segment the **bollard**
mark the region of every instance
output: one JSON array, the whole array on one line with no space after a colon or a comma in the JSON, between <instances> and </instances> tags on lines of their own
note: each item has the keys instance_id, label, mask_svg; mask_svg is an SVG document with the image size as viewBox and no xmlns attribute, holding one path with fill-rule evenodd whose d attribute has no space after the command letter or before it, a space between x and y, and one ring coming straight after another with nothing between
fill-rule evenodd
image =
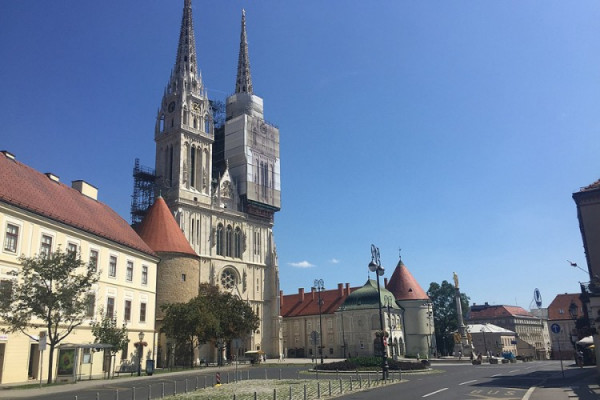
<instances>
[{"instance_id":1,"label":"bollard","mask_svg":"<svg viewBox=\"0 0 600 400\"><path fill-rule=\"evenodd\" d=\"M359 381L359 388L362 389L362 377L360 376L358 377Z\"/></svg>"},{"instance_id":2,"label":"bollard","mask_svg":"<svg viewBox=\"0 0 600 400\"><path fill-rule=\"evenodd\" d=\"M283 379L281 377L281 369L279 369L279 380Z\"/></svg>"},{"instance_id":3,"label":"bollard","mask_svg":"<svg viewBox=\"0 0 600 400\"><path fill-rule=\"evenodd\" d=\"M117 388L116 391L116 395L115 399L118 400L119 400L119 392Z\"/></svg>"},{"instance_id":4,"label":"bollard","mask_svg":"<svg viewBox=\"0 0 600 400\"><path fill-rule=\"evenodd\" d=\"M233 396L233 400L236 400L236 395L234 392Z\"/></svg>"},{"instance_id":5,"label":"bollard","mask_svg":"<svg viewBox=\"0 0 600 400\"><path fill-rule=\"evenodd\" d=\"M304 400L307 400L307 387L305 383L304 386L304 392L303 396Z\"/></svg>"},{"instance_id":6,"label":"bollard","mask_svg":"<svg viewBox=\"0 0 600 400\"><path fill-rule=\"evenodd\" d=\"M132 399L135 399L136 397L136 389L134 386L132 389Z\"/></svg>"},{"instance_id":7,"label":"bollard","mask_svg":"<svg viewBox=\"0 0 600 400\"><path fill-rule=\"evenodd\" d=\"M331 398L332 394L332 388L331 381L329 381L329 395Z\"/></svg>"},{"instance_id":8,"label":"bollard","mask_svg":"<svg viewBox=\"0 0 600 400\"><path fill-rule=\"evenodd\" d=\"M199 377L197 376L196 375L195 390L195 391L198 390L198 381Z\"/></svg>"},{"instance_id":9,"label":"bollard","mask_svg":"<svg viewBox=\"0 0 600 400\"><path fill-rule=\"evenodd\" d=\"M178 394L177 393L177 382L175 379L174 384L174 395Z\"/></svg>"},{"instance_id":10,"label":"bollard","mask_svg":"<svg viewBox=\"0 0 600 400\"><path fill-rule=\"evenodd\" d=\"M100 397L99 392L96 392L96 400L100 400Z\"/></svg>"},{"instance_id":11,"label":"bollard","mask_svg":"<svg viewBox=\"0 0 600 400\"><path fill-rule=\"evenodd\" d=\"M162 386L162 393L161 398L164 398L165 394L165 384L163 381Z\"/></svg>"},{"instance_id":12,"label":"bollard","mask_svg":"<svg viewBox=\"0 0 600 400\"><path fill-rule=\"evenodd\" d=\"M276 390L274 387L273 392L273 400L277 400L277 397Z\"/></svg>"},{"instance_id":13,"label":"bollard","mask_svg":"<svg viewBox=\"0 0 600 400\"><path fill-rule=\"evenodd\" d=\"M151 400L151 385L148 385L148 400ZM98 398L97 400L99 400Z\"/></svg>"},{"instance_id":14,"label":"bollard","mask_svg":"<svg viewBox=\"0 0 600 400\"><path fill-rule=\"evenodd\" d=\"M254 400L257 400L257 392L254 392Z\"/></svg>"},{"instance_id":15,"label":"bollard","mask_svg":"<svg viewBox=\"0 0 600 400\"><path fill-rule=\"evenodd\" d=\"M370 373L368 373L368 387L371 387L371 382Z\"/></svg>"},{"instance_id":16,"label":"bollard","mask_svg":"<svg viewBox=\"0 0 600 400\"><path fill-rule=\"evenodd\" d=\"M208 377L204 376L204 384L203 388L206 389L206 378Z\"/></svg>"},{"instance_id":17,"label":"bollard","mask_svg":"<svg viewBox=\"0 0 600 400\"><path fill-rule=\"evenodd\" d=\"M289 400L292 400L292 387L290 384L289 391Z\"/></svg>"},{"instance_id":18,"label":"bollard","mask_svg":"<svg viewBox=\"0 0 600 400\"><path fill-rule=\"evenodd\" d=\"M227 372L226 377L226 383L229 384L230 382L229 376L229 372Z\"/></svg>"},{"instance_id":19,"label":"bollard","mask_svg":"<svg viewBox=\"0 0 600 400\"><path fill-rule=\"evenodd\" d=\"M185 382L185 388L184 386L185 393L188 393L188 381L186 377Z\"/></svg>"},{"instance_id":20,"label":"bollard","mask_svg":"<svg viewBox=\"0 0 600 400\"><path fill-rule=\"evenodd\" d=\"M351 376L350 379L350 391L353 391L353 381Z\"/></svg>"},{"instance_id":21,"label":"bollard","mask_svg":"<svg viewBox=\"0 0 600 400\"><path fill-rule=\"evenodd\" d=\"M265 367L264 371L265 375L265 380L267 380L267 370Z\"/></svg>"},{"instance_id":22,"label":"bollard","mask_svg":"<svg viewBox=\"0 0 600 400\"><path fill-rule=\"evenodd\" d=\"M321 397L320 392L320 383L318 380L317 385L317 398L320 398Z\"/></svg>"},{"instance_id":23,"label":"bollard","mask_svg":"<svg viewBox=\"0 0 600 400\"><path fill-rule=\"evenodd\" d=\"M221 377L219 372L217 372L215 376L215 383L216 381L215 386L222 384L221 383Z\"/></svg>"},{"instance_id":24,"label":"bollard","mask_svg":"<svg viewBox=\"0 0 600 400\"><path fill-rule=\"evenodd\" d=\"M343 386L342 381L343 380L339 379L339 382L340 394L344 393L343 392Z\"/></svg>"}]
</instances>

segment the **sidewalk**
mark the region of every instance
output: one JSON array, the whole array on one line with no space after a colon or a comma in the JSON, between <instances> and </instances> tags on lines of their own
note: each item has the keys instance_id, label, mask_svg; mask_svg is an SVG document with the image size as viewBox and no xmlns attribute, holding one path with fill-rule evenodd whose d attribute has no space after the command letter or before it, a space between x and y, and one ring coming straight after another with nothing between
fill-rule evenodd
<instances>
[{"instance_id":1,"label":"sidewalk","mask_svg":"<svg viewBox=\"0 0 600 400\"><path fill-rule=\"evenodd\" d=\"M563 378L561 373L547 380L538 387L532 387L523 398L522 400L596 400L600 399L600 377L595 365L582 368L565 368L564 373L565 377Z\"/></svg>"}]
</instances>

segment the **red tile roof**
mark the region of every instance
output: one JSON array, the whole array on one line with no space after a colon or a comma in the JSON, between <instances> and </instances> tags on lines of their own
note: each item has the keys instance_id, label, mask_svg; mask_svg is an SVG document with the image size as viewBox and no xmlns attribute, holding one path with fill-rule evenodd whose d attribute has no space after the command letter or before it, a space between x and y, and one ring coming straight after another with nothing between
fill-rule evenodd
<instances>
[{"instance_id":1,"label":"red tile roof","mask_svg":"<svg viewBox=\"0 0 600 400\"><path fill-rule=\"evenodd\" d=\"M141 224L136 228L138 233L147 244L156 252L165 252L180 253L197 256L175 220L170 210L162 197L158 197L155 202L148 211Z\"/></svg>"},{"instance_id":2,"label":"red tile roof","mask_svg":"<svg viewBox=\"0 0 600 400\"><path fill-rule=\"evenodd\" d=\"M318 293L314 288L311 292L305 293L302 287L297 294L285 295L281 295L280 315L283 317L293 317L315 315L319 315ZM338 284L338 288L333 290L325 290L321 291L322 304L321 309L321 314L333 314L345 300L349 293L359 288L350 288L347 283L345 288L342 284Z\"/></svg>"},{"instance_id":3,"label":"red tile roof","mask_svg":"<svg viewBox=\"0 0 600 400\"><path fill-rule=\"evenodd\" d=\"M552 301L548 307L548 320L571 320L572 318L570 314L569 309L572 303L573 303L577 306L578 316L579 317L583 316L583 305L580 299L580 293L573 293L569 294L565 293L556 296L554 300Z\"/></svg>"},{"instance_id":4,"label":"red tile roof","mask_svg":"<svg viewBox=\"0 0 600 400\"><path fill-rule=\"evenodd\" d=\"M401 259L389 280L386 289L393 293L396 300L429 300L429 297L403 263Z\"/></svg>"},{"instance_id":5,"label":"red tile roof","mask_svg":"<svg viewBox=\"0 0 600 400\"><path fill-rule=\"evenodd\" d=\"M471 307L469 314L469 321L478 320L498 318L505 317L514 317L518 316L535 318L533 315L521 307L516 306L498 305L488 305L478 306L476 305Z\"/></svg>"},{"instance_id":6,"label":"red tile roof","mask_svg":"<svg viewBox=\"0 0 600 400\"><path fill-rule=\"evenodd\" d=\"M0 201L10 205L117 243L153 256L156 255L135 232L126 221L113 210L105 204L82 194L77 190L56 181L26 165L8 157L5 153L0 152Z\"/></svg>"}]
</instances>

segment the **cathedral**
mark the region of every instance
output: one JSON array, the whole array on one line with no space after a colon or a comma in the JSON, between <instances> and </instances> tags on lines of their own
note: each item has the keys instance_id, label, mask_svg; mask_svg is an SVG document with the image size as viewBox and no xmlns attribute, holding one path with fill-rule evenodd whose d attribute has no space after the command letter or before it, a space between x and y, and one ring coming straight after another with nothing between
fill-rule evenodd
<instances>
[{"instance_id":1,"label":"cathedral","mask_svg":"<svg viewBox=\"0 0 600 400\"><path fill-rule=\"evenodd\" d=\"M157 199L136 229L140 235L159 256L157 283L157 333L162 319L160 304L186 302L197 295L199 283L210 283L246 301L260 318L260 328L247 337L225 345L222 356L243 355L245 351L263 351L269 356L279 356L282 351L279 309L279 280L277 254L273 234L274 215L281 205L279 142L279 129L265 121L262 98L254 94L246 33L246 15L242 10L240 44L234 93L226 99L223 124L217 124L212 105L208 98L197 61L191 0L185 0L175 63L161 99L156 121L154 137L156 145L154 192ZM200 348L199 358L215 360L217 356L214 342ZM164 362L168 346L164 335L159 335L157 357L158 363ZM169 229L172 218L180 230Z\"/></svg>"}]
</instances>

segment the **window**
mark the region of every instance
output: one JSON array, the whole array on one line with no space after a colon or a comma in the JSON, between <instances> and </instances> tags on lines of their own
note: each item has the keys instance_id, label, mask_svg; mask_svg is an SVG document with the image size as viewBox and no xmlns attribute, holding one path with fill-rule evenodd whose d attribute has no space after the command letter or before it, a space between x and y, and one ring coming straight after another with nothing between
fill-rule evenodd
<instances>
[{"instance_id":1,"label":"window","mask_svg":"<svg viewBox=\"0 0 600 400\"><path fill-rule=\"evenodd\" d=\"M146 304L147 303L144 302L140 303L140 322L146 322Z\"/></svg>"},{"instance_id":2,"label":"window","mask_svg":"<svg viewBox=\"0 0 600 400\"><path fill-rule=\"evenodd\" d=\"M133 279L133 263L132 261L128 261L127 263L126 276L126 280L131 282Z\"/></svg>"},{"instance_id":3,"label":"window","mask_svg":"<svg viewBox=\"0 0 600 400\"><path fill-rule=\"evenodd\" d=\"M241 258L242 250L241 239L242 237L240 228L236 228L235 230L234 237L234 257L239 258Z\"/></svg>"},{"instance_id":4,"label":"window","mask_svg":"<svg viewBox=\"0 0 600 400\"><path fill-rule=\"evenodd\" d=\"M95 299L95 294L91 293L87 295L86 302L86 317L92 318L94 317Z\"/></svg>"},{"instance_id":5,"label":"window","mask_svg":"<svg viewBox=\"0 0 600 400\"><path fill-rule=\"evenodd\" d=\"M83 348L82 350L83 358L82 362L83 364L87 364L91 363L91 348Z\"/></svg>"},{"instance_id":6,"label":"window","mask_svg":"<svg viewBox=\"0 0 600 400\"><path fill-rule=\"evenodd\" d=\"M146 266L142 266L142 274L141 281L143 285L146 285L148 282L148 267Z\"/></svg>"},{"instance_id":7,"label":"window","mask_svg":"<svg viewBox=\"0 0 600 400\"><path fill-rule=\"evenodd\" d=\"M116 277L117 262L117 258L114 256L110 256L109 269L109 276L112 277Z\"/></svg>"},{"instance_id":8,"label":"window","mask_svg":"<svg viewBox=\"0 0 600 400\"><path fill-rule=\"evenodd\" d=\"M78 247L76 243L70 242L67 245L67 252L70 253L74 253L76 254L78 250Z\"/></svg>"},{"instance_id":9,"label":"window","mask_svg":"<svg viewBox=\"0 0 600 400\"><path fill-rule=\"evenodd\" d=\"M186 274L181 274L181 278L182 282L185 282L186 280Z\"/></svg>"},{"instance_id":10,"label":"window","mask_svg":"<svg viewBox=\"0 0 600 400\"><path fill-rule=\"evenodd\" d=\"M11 280L0 280L0 304L4 305L8 305L8 304L11 300L12 293L13 289L13 281Z\"/></svg>"},{"instance_id":11,"label":"window","mask_svg":"<svg viewBox=\"0 0 600 400\"><path fill-rule=\"evenodd\" d=\"M237 284L236 273L232 269L228 268L223 271L221 275L221 284L223 288L228 289L232 289Z\"/></svg>"},{"instance_id":12,"label":"window","mask_svg":"<svg viewBox=\"0 0 600 400\"><path fill-rule=\"evenodd\" d=\"M89 267L92 271L96 272L98 267L98 255L99 255L97 250L90 250L89 261Z\"/></svg>"},{"instance_id":13,"label":"window","mask_svg":"<svg viewBox=\"0 0 600 400\"><path fill-rule=\"evenodd\" d=\"M48 235L42 235L42 237L40 249L40 254L44 256L49 256L52 250L52 237Z\"/></svg>"},{"instance_id":14,"label":"window","mask_svg":"<svg viewBox=\"0 0 600 400\"><path fill-rule=\"evenodd\" d=\"M114 307L115 299L112 297L108 297L107 299L106 312L106 316L109 318L115 318Z\"/></svg>"},{"instance_id":15,"label":"window","mask_svg":"<svg viewBox=\"0 0 600 400\"><path fill-rule=\"evenodd\" d=\"M216 237L216 249L217 255L223 255L223 226L224 225L220 224L217 226Z\"/></svg>"},{"instance_id":16,"label":"window","mask_svg":"<svg viewBox=\"0 0 600 400\"><path fill-rule=\"evenodd\" d=\"M17 251L18 239L19 233L19 226L11 224L7 224L4 245L4 250L14 253L18 252Z\"/></svg>"},{"instance_id":17,"label":"window","mask_svg":"<svg viewBox=\"0 0 600 400\"><path fill-rule=\"evenodd\" d=\"M225 248L227 258L232 256L233 234L232 228L229 224L226 229L226 233Z\"/></svg>"},{"instance_id":18,"label":"window","mask_svg":"<svg viewBox=\"0 0 600 400\"><path fill-rule=\"evenodd\" d=\"M124 320L127 321L131 321L131 300L125 300L124 313Z\"/></svg>"}]
</instances>

